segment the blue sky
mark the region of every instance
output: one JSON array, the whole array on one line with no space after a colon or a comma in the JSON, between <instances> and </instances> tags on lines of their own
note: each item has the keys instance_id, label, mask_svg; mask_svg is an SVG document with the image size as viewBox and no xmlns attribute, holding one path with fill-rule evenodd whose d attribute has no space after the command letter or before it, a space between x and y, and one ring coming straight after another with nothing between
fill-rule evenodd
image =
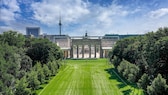
<instances>
[{"instance_id":1,"label":"blue sky","mask_svg":"<svg viewBox=\"0 0 168 95\"><path fill-rule=\"evenodd\" d=\"M151 31L155 31L161 27L168 27L168 0L0 0L0 33L10 30L14 30L24 34L26 33L25 30L26 27L41 27L41 33L54 34L59 34L59 29L58 25L59 17L61 14L62 22L62 34L66 34L74 36L84 35L87 30L88 35L95 36L102 36L105 34L143 34Z\"/></svg>"}]
</instances>

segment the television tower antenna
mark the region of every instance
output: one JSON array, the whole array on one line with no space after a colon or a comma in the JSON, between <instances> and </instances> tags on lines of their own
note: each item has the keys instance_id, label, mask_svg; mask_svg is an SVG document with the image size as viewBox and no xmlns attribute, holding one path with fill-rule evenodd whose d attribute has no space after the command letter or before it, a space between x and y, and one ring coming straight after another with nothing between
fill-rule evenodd
<instances>
[{"instance_id":1,"label":"television tower antenna","mask_svg":"<svg viewBox=\"0 0 168 95\"><path fill-rule=\"evenodd\" d=\"M59 15L59 24L58 22L59 26L59 33L61 36L62 26L61 19L61 15Z\"/></svg>"}]
</instances>

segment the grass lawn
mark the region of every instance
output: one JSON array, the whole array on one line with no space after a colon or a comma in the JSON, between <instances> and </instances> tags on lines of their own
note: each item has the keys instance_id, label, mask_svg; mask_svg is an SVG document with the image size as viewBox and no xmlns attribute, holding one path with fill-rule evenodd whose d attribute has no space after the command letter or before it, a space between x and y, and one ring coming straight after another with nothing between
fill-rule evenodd
<instances>
[{"instance_id":1,"label":"grass lawn","mask_svg":"<svg viewBox=\"0 0 168 95\"><path fill-rule=\"evenodd\" d=\"M94 60L66 60L65 65L61 69L57 75L53 78L52 79L42 90L38 91L38 94L41 95L143 95L143 94L142 90L138 89L133 86L129 85L122 79L118 75L115 71L111 64L109 65L106 59L96 59Z\"/></svg>"}]
</instances>

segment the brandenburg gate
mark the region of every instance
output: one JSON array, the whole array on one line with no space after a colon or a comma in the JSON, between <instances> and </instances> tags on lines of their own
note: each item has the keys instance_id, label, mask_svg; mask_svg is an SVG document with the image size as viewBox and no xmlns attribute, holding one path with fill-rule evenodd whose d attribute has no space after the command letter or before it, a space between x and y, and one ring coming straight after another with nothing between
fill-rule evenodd
<instances>
[{"instance_id":1,"label":"brandenburg gate","mask_svg":"<svg viewBox=\"0 0 168 95\"><path fill-rule=\"evenodd\" d=\"M90 38L86 36L84 37L82 38L84 39L72 39L71 45L70 56L72 58L96 58L100 57L101 58L103 57L102 52L103 52L101 44L101 39L98 39Z\"/></svg>"},{"instance_id":2,"label":"brandenburg gate","mask_svg":"<svg viewBox=\"0 0 168 95\"><path fill-rule=\"evenodd\" d=\"M67 35L57 35L53 36L54 38L53 42L55 42L62 50L64 54L64 58L104 58L108 56L108 52L112 50L112 46L113 47L115 43L119 38L118 36L107 36L109 35L101 36L87 36L87 32L85 35L86 36L75 36L71 37ZM51 39L51 36L47 37L49 38L50 37Z\"/></svg>"}]
</instances>

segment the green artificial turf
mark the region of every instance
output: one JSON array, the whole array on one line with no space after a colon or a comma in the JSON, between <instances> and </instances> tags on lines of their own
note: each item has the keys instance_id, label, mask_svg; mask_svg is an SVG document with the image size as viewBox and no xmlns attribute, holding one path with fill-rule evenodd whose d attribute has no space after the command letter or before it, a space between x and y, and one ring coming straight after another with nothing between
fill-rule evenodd
<instances>
[{"instance_id":1,"label":"green artificial turf","mask_svg":"<svg viewBox=\"0 0 168 95\"><path fill-rule=\"evenodd\" d=\"M96 59L94 60L66 60L66 63L65 61L64 65L56 76L41 90L40 90L38 94L41 95L143 95L143 91L139 89L138 89L134 86L129 85L117 74L111 64L110 66L107 60L107 59Z\"/></svg>"}]
</instances>

